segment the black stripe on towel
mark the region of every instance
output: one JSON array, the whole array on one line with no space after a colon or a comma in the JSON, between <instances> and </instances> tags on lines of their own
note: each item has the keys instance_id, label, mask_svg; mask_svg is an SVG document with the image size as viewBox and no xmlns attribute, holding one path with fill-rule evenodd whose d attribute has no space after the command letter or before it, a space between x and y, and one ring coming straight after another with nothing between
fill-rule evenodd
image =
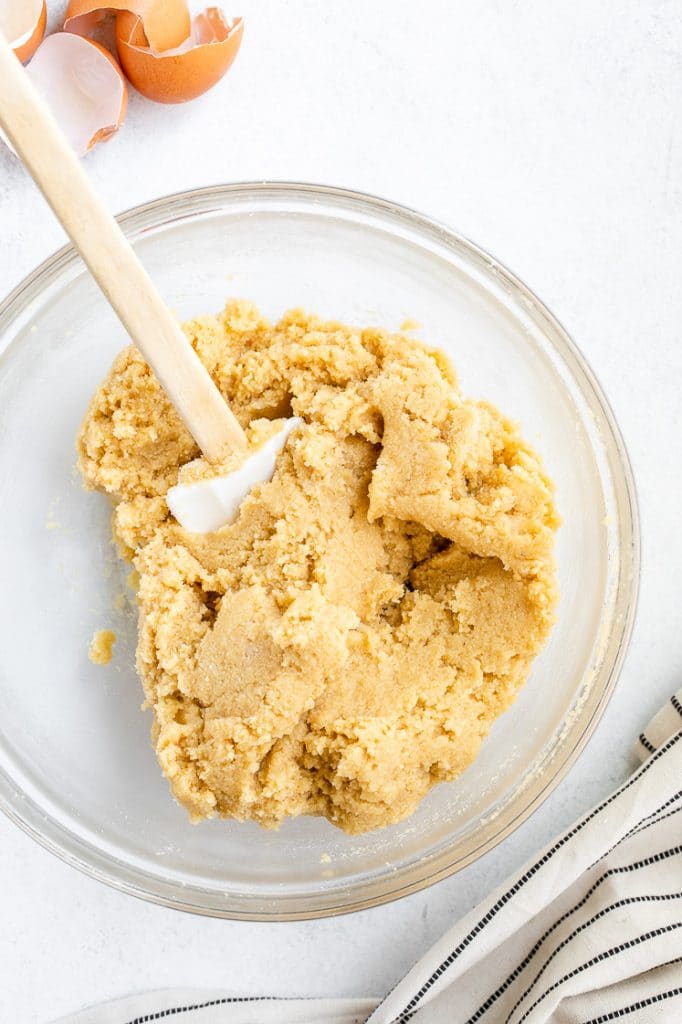
<instances>
[{"instance_id":1,"label":"black stripe on towel","mask_svg":"<svg viewBox=\"0 0 682 1024\"><path fill-rule=\"evenodd\" d=\"M510 1018L521 1004L528 996L554 958L576 937L611 912L625 906L650 902L664 902L682 899L682 892L645 896L625 897L603 908L592 917L575 929L559 943L550 955L545 961L533 980L516 1002L509 1013ZM538 1001L544 998L544 994Z\"/></svg>"},{"instance_id":2,"label":"black stripe on towel","mask_svg":"<svg viewBox=\"0 0 682 1024\"><path fill-rule=\"evenodd\" d=\"M639 780L662 757L682 739L682 732L675 735L656 751L626 783L585 816L579 823L561 837L539 860L535 862L513 886L505 892L455 949L449 954L429 977L396 1018L397 1024L406 1024L416 1011L417 1006L442 975L506 905L534 876L545 864L591 821Z\"/></svg>"},{"instance_id":3,"label":"black stripe on towel","mask_svg":"<svg viewBox=\"0 0 682 1024\"><path fill-rule=\"evenodd\" d=\"M655 753L657 748L652 744L646 736L643 731L639 736L639 741L642 746L650 753Z\"/></svg>"},{"instance_id":4,"label":"black stripe on towel","mask_svg":"<svg viewBox=\"0 0 682 1024\"><path fill-rule=\"evenodd\" d=\"M665 814L661 813L679 801L682 796L682 790L680 790L649 814L643 818L597 858L586 870L590 871L598 864L609 857L620 845L637 836L649 828L655 827L662 821L682 810L682 804Z\"/></svg>"},{"instance_id":5,"label":"black stripe on towel","mask_svg":"<svg viewBox=\"0 0 682 1024\"><path fill-rule=\"evenodd\" d=\"M658 993L629 1005L609 1012L585 1022L583 1024L605 1024L610 1021L617 1020L654 1004L660 1003L668 999L682 995L682 985L664 992Z\"/></svg>"},{"instance_id":6,"label":"black stripe on towel","mask_svg":"<svg viewBox=\"0 0 682 1024\"><path fill-rule=\"evenodd\" d=\"M598 878L577 903L558 918L553 923L536 942L525 957L509 975L503 983L497 988L468 1020L466 1024L475 1024L523 972L530 963L548 937L570 917L584 906L594 894L600 886L614 876L633 872L660 862L672 856L682 853L682 846L678 846L632 863L608 869ZM680 811L682 807L670 813L674 814Z\"/></svg>"},{"instance_id":7,"label":"black stripe on towel","mask_svg":"<svg viewBox=\"0 0 682 1024\"><path fill-rule=\"evenodd\" d=\"M609 949L601 952L594 957L568 972L549 987L527 1008L518 1020L518 1024L523 1024L533 1010L549 995L567 981L588 970L596 964L627 951L649 941L682 928L682 921L652 930Z\"/></svg>"},{"instance_id":8,"label":"black stripe on towel","mask_svg":"<svg viewBox=\"0 0 682 1024\"><path fill-rule=\"evenodd\" d=\"M670 699L672 705L675 710L682 716L682 703L678 699L676 695L673 695Z\"/></svg>"},{"instance_id":9,"label":"black stripe on towel","mask_svg":"<svg viewBox=\"0 0 682 1024\"><path fill-rule=\"evenodd\" d=\"M200 1003L174 1007L139 1016L125 1023L127 1024L146 1024L179 1014L227 1004L274 1001L278 997L267 996L265 997L228 997L211 1000Z\"/></svg>"}]
</instances>

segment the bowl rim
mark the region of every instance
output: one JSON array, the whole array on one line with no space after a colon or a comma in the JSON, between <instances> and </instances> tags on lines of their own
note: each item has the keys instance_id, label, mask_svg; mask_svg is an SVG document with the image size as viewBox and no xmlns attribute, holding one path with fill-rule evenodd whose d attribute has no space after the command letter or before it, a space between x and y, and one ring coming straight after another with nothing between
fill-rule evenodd
<instances>
[{"instance_id":1,"label":"bowl rim","mask_svg":"<svg viewBox=\"0 0 682 1024\"><path fill-rule=\"evenodd\" d=\"M494 273L540 313L557 335L550 342L573 377L599 409L611 450L610 469L617 468L623 490L618 509L622 517L621 560L625 558L627 573L620 564L609 649L613 651L600 670L603 679L590 712L572 744L560 743L539 767L531 797L491 835L464 856L440 864L422 875L410 864L407 869L413 877L401 882L399 871L393 884L386 874L379 890L366 895L341 887L331 890L326 898L293 896L309 906L276 908L276 897L261 899L272 907L249 906L249 897L241 897L241 904L206 905L189 898L192 886L182 886L185 897L179 897L179 886L109 856L50 817L51 835L37 826L27 813L21 814L11 796L17 792L10 778L0 769L0 810L37 843L64 862L119 891L165 907L206 916L249 921L309 920L344 914L382 905L426 888L458 872L500 844L541 806L570 770L587 745L610 700L622 668L634 625L639 593L641 550L640 524L636 486L627 448L614 413L594 372L566 329L532 290L487 251L438 220L407 206L361 191L307 182L265 180L217 184L175 192L135 206L116 216L126 235L138 238L163 226L154 215L165 214L164 224L175 223L187 216L196 216L199 206L209 215L213 204L241 194L264 197L268 195L315 198L395 218L453 250L464 250ZM66 244L43 261L11 290L0 304L0 340L7 327L36 295L46 289L65 269L82 263L72 245ZM193 892L215 893L197 886ZM369 885L376 890L379 883L375 878ZM37 817L46 819L38 807ZM360 891L368 882L359 882ZM597 677L591 687L596 691Z\"/></svg>"}]
</instances>

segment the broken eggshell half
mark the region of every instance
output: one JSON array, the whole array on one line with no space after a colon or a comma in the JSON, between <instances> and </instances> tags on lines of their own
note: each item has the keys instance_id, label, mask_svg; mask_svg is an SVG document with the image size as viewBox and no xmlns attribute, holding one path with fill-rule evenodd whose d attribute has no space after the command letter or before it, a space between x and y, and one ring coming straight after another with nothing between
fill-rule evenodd
<instances>
[{"instance_id":1,"label":"broken eggshell half","mask_svg":"<svg viewBox=\"0 0 682 1024\"><path fill-rule=\"evenodd\" d=\"M229 22L218 8L213 7L194 17L188 37L179 46L163 51L153 46L142 18L128 13L119 14L116 21L116 43L121 66L129 80L139 92L147 98L162 103L182 103L193 99L208 91L223 77L233 62L241 44L243 33L243 19L239 17Z\"/></svg>"},{"instance_id":2,"label":"broken eggshell half","mask_svg":"<svg viewBox=\"0 0 682 1024\"><path fill-rule=\"evenodd\" d=\"M180 45L189 37L191 30L191 21L186 0L103 0L70 0L67 7L64 23L64 30L89 37L96 25L109 15L125 12L141 20L150 45L161 52Z\"/></svg>"},{"instance_id":3,"label":"broken eggshell half","mask_svg":"<svg viewBox=\"0 0 682 1024\"><path fill-rule=\"evenodd\" d=\"M27 69L28 74L77 154L82 156L99 143L111 137L124 123L127 110L128 92L126 81L117 63L110 53L97 43L70 33L56 33L47 37L39 47Z\"/></svg>"},{"instance_id":4,"label":"broken eggshell half","mask_svg":"<svg viewBox=\"0 0 682 1024\"><path fill-rule=\"evenodd\" d=\"M31 58L43 39L45 33L47 13L44 0L1 0L0 5L0 33L6 38L18 59L23 63Z\"/></svg>"}]
</instances>

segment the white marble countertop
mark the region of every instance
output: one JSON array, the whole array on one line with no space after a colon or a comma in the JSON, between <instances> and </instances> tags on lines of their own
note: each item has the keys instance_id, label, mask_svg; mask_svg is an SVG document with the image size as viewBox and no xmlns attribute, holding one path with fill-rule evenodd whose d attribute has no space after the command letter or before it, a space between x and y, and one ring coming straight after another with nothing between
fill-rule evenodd
<instances>
[{"instance_id":1,"label":"white marble countertop","mask_svg":"<svg viewBox=\"0 0 682 1024\"><path fill-rule=\"evenodd\" d=\"M432 0L420 5L394 0L289 3L243 0L247 29L243 51L226 80L207 97L183 108L161 108L132 97L128 123L119 137L87 158L88 171L113 211L192 185L253 179L297 179L349 186L393 198L442 219L493 253L527 282L563 321L591 363L611 400L630 450L639 489L643 529L643 577L636 630L617 691L585 754L548 801L513 837L458 876L398 903L345 918L284 925L243 924L180 915L111 891L59 862L5 821L0 819L0 868L3 926L0 930L0 1020L25 1024L44 1021L92 1002L145 989L174 985L229 987L235 994L327 995L383 994L443 930L536 849L625 777L632 766L631 744L648 717L682 681L682 604L677 576L682 566L680 503L682 496L682 120L682 13L676 0L624 0L618 5L579 0L480 1L471 5ZM60 232L20 166L2 149L0 160L0 294L5 292L63 241ZM52 2L53 21L64 5Z\"/></svg>"}]
</instances>

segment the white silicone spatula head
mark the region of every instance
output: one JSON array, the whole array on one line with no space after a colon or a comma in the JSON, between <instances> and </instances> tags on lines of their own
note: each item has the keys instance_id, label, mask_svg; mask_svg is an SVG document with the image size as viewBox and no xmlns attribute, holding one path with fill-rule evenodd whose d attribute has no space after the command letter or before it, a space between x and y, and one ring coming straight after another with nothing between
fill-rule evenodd
<instances>
[{"instance_id":1,"label":"white silicone spatula head","mask_svg":"<svg viewBox=\"0 0 682 1024\"><path fill-rule=\"evenodd\" d=\"M114 218L99 199L81 165L4 37L0 34L0 125L23 161L133 341L143 355L207 459L216 463L232 452L246 453L248 443L241 427L148 276ZM256 455L249 460L251 470L231 485L228 478L221 490L226 516L233 516L234 495L244 496L244 480L252 479L252 486L272 475L274 462ZM196 493L190 503L179 501L178 507L199 507Z\"/></svg>"},{"instance_id":2,"label":"white silicone spatula head","mask_svg":"<svg viewBox=\"0 0 682 1024\"><path fill-rule=\"evenodd\" d=\"M171 512L184 528L195 533L211 533L234 520L244 499L256 485L272 478L274 473L277 456L283 449L292 431L303 422L298 417L292 417L279 432L266 442L237 469L229 474L173 487L167 493L166 499Z\"/></svg>"}]
</instances>

